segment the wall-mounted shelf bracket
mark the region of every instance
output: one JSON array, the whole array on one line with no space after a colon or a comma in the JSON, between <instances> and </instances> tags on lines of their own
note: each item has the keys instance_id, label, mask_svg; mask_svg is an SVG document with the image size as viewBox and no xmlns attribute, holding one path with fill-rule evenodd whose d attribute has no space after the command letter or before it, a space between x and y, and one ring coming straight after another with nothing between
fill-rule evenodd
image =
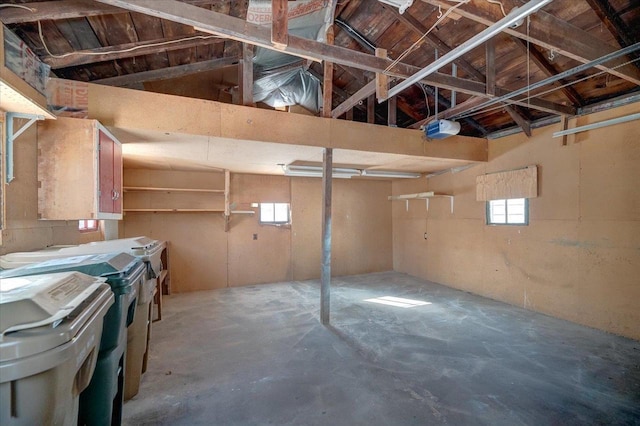
<instances>
[{"instance_id":1,"label":"wall-mounted shelf bracket","mask_svg":"<svg viewBox=\"0 0 640 426\"><path fill-rule=\"evenodd\" d=\"M46 119L41 115L36 115L30 114L6 112L6 135L5 142L6 164L6 184L10 183L14 178L13 143L22 134L33 124L37 121ZM14 127L14 119L25 119L29 120L17 130Z\"/></svg>"},{"instance_id":2,"label":"wall-mounted shelf bracket","mask_svg":"<svg viewBox=\"0 0 640 426\"><path fill-rule=\"evenodd\" d=\"M395 200L404 200L406 205L407 212L409 208L409 200L424 199L426 200L426 208L428 212L429 206L429 199L436 197L446 197L450 198L451 215L453 214L454 208L454 196L449 194L439 194L432 192L427 192L411 194L406 194L393 196L389 196L388 200L394 201Z\"/></svg>"}]
</instances>

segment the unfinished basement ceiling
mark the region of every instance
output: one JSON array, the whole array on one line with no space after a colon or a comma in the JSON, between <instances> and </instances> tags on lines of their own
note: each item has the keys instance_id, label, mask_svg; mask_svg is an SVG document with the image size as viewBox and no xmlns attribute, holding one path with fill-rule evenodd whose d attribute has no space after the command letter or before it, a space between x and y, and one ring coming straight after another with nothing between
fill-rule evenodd
<instances>
[{"instance_id":1,"label":"unfinished basement ceiling","mask_svg":"<svg viewBox=\"0 0 640 426\"><path fill-rule=\"evenodd\" d=\"M437 107L440 117L461 121L463 135L483 137L521 126L525 129L549 122L561 115L576 115L603 101L614 100L612 106L637 96L640 82L640 65L637 52L606 62L600 69L591 68L545 87L503 103L474 111L468 109L491 98L486 92L508 93L636 43L640 40L640 3L634 0L554 0L516 28L493 37L493 48L482 45L469 51L455 61L456 77L451 77L453 65L446 65L424 85L414 84L396 96L398 127L416 127L433 118ZM191 26L160 18L107 5L117 1L65 0L38 1L24 0L4 0L3 4L23 6L0 8L0 20L20 37L46 63L52 65L52 73L61 78L159 91L163 90L162 80L180 81L199 80L205 73L242 63L243 44L238 41L201 32ZM334 7L334 45L351 50L355 58L367 58L367 64L349 66L334 60L332 109L337 108L376 77L370 66L374 48L385 48L390 59L398 58L417 42L417 48L407 53L400 63L417 70L433 62L436 57L436 46L440 57L474 36L526 1L515 0L472 0L460 5L456 2L437 0L417 0L402 14L394 7L372 0L342 0L336 3L326 2L327 7ZM250 1L212 0L183 0L179 8L200 7L203 17L216 13L245 21ZM351 111L340 116L388 125L387 102L377 103L372 96L365 96ZM238 103L239 79L220 77L202 92L214 100ZM323 63L305 61L302 66L322 82ZM172 1L145 2L156 8L170 7ZM154 46L126 52L122 51L146 44ZM375 103L373 110L367 111L367 102ZM260 77L259 70L254 68L254 80ZM80 50L83 54L63 56ZM450 107L454 96L457 107ZM451 86L459 88L453 96ZM456 10L448 14L448 9L455 6ZM127 4L145 3L131 0ZM442 15L447 16L436 25Z\"/></svg>"}]
</instances>

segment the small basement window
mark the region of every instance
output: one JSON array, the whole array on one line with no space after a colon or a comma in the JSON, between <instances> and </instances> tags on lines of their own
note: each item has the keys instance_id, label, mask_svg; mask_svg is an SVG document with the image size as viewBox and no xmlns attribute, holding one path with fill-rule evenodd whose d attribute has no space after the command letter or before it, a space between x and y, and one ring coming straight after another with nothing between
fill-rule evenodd
<instances>
[{"instance_id":1,"label":"small basement window","mask_svg":"<svg viewBox=\"0 0 640 426\"><path fill-rule=\"evenodd\" d=\"M78 228L80 232L90 232L97 231L99 226L98 225L98 220L79 220L79 223Z\"/></svg>"},{"instance_id":2,"label":"small basement window","mask_svg":"<svg viewBox=\"0 0 640 426\"><path fill-rule=\"evenodd\" d=\"M524 198L517 198L513 199L507 199L491 200L486 203L486 210L487 224L492 225L528 225L528 199Z\"/></svg>"},{"instance_id":3,"label":"small basement window","mask_svg":"<svg viewBox=\"0 0 640 426\"><path fill-rule=\"evenodd\" d=\"M260 224L271 224L282 225L291 223L290 207L290 203L260 203Z\"/></svg>"}]
</instances>

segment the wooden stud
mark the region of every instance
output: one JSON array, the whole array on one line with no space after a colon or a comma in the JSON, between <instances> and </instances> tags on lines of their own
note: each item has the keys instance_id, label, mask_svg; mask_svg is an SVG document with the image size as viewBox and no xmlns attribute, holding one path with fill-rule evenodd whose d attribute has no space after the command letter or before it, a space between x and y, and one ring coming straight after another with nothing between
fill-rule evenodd
<instances>
[{"instance_id":1,"label":"wooden stud","mask_svg":"<svg viewBox=\"0 0 640 426\"><path fill-rule=\"evenodd\" d=\"M391 126L396 127L397 125L397 96L396 98L395 96L388 99L388 126Z\"/></svg>"},{"instance_id":2,"label":"wooden stud","mask_svg":"<svg viewBox=\"0 0 640 426\"><path fill-rule=\"evenodd\" d=\"M379 99L388 99L389 81L388 75L382 73L376 73L375 77L376 85L376 97ZM375 56L381 58L387 59L387 50L382 48L375 48Z\"/></svg>"},{"instance_id":3,"label":"wooden stud","mask_svg":"<svg viewBox=\"0 0 640 426\"><path fill-rule=\"evenodd\" d=\"M348 110L347 109L345 116L346 120L353 121L353 108Z\"/></svg>"},{"instance_id":4,"label":"wooden stud","mask_svg":"<svg viewBox=\"0 0 640 426\"><path fill-rule=\"evenodd\" d=\"M239 77L239 101L241 105L250 106L254 106L253 97L253 45L246 43L242 43L242 58L240 62L238 79Z\"/></svg>"},{"instance_id":5,"label":"wooden stud","mask_svg":"<svg viewBox=\"0 0 640 426\"><path fill-rule=\"evenodd\" d=\"M287 46L288 42L288 0L271 0L272 15L271 26L271 41L273 45L279 48L283 48Z\"/></svg>"},{"instance_id":6,"label":"wooden stud","mask_svg":"<svg viewBox=\"0 0 640 426\"><path fill-rule=\"evenodd\" d=\"M230 171L225 169L224 174L225 183L224 196L224 208L225 228L225 232L229 232L229 224L231 212L230 209Z\"/></svg>"},{"instance_id":7,"label":"wooden stud","mask_svg":"<svg viewBox=\"0 0 640 426\"><path fill-rule=\"evenodd\" d=\"M324 60L323 87L323 99L322 116L330 118L332 114L333 74L334 67L332 62ZM334 39L333 25L328 27L326 35L326 41L328 45L333 45Z\"/></svg>"},{"instance_id":8,"label":"wooden stud","mask_svg":"<svg viewBox=\"0 0 640 426\"><path fill-rule=\"evenodd\" d=\"M485 45L486 57L486 94L492 97L495 96L496 90L495 50L495 36L487 41Z\"/></svg>"},{"instance_id":9,"label":"wooden stud","mask_svg":"<svg viewBox=\"0 0 640 426\"><path fill-rule=\"evenodd\" d=\"M367 122L373 124L375 123L375 106L376 100L374 95L370 95L367 99Z\"/></svg>"}]
</instances>

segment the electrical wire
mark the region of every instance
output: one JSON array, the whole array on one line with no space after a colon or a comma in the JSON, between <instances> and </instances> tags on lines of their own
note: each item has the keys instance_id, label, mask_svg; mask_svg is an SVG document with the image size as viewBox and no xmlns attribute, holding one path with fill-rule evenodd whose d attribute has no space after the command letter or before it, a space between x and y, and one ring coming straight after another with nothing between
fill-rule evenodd
<instances>
[{"instance_id":1,"label":"electrical wire","mask_svg":"<svg viewBox=\"0 0 640 426\"><path fill-rule=\"evenodd\" d=\"M489 3L496 4L500 5L501 10L504 17L508 16L507 15L505 11L504 6L502 2L498 0L485 0Z\"/></svg>"},{"instance_id":2,"label":"electrical wire","mask_svg":"<svg viewBox=\"0 0 640 426\"><path fill-rule=\"evenodd\" d=\"M431 114L427 93L423 83L417 82L419 83L416 83L422 90L424 94L425 99L425 103L427 110L427 115L425 118L425 120L429 118Z\"/></svg>"}]
</instances>

